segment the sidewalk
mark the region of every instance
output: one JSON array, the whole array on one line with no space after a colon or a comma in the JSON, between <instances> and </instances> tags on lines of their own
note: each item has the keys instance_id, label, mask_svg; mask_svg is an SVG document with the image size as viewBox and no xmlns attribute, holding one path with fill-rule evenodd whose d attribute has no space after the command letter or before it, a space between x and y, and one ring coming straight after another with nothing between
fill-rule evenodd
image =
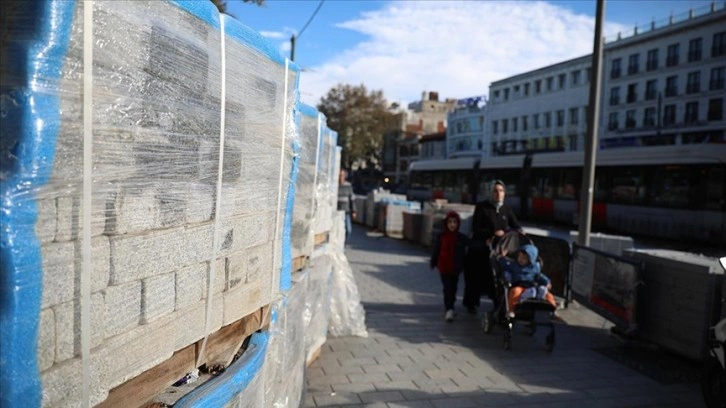
<instances>
[{"instance_id":1,"label":"sidewalk","mask_svg":"<svg viewBox=\"0 0 726 408\"><path fill-rule=\"evenodd\" d=\"M564 323L558 324L554 351L550 355L544 348L545 327L530 337L520 328L515 330L511 352L502 348L502 329L497 327L488 335L481 330L480 317L467 314L460 306L464 278L460 281L457 318L452 324L444 321L440 279L428 267L428 255L423 249L408 243L366 233L364 226L356 226L346 252L355 274L364 305L369 338L328 338L318 359L307 370L306 407L339 406L392 407L563 407L703 407L697 375L692 375L695 367L668 356L651 357L651 361L623 357L617 360L620 343L609 335L609 323L575 303L560 313ZM653 354L653 350L643 350L643 354Z\"/></svg>"}]
</instances>

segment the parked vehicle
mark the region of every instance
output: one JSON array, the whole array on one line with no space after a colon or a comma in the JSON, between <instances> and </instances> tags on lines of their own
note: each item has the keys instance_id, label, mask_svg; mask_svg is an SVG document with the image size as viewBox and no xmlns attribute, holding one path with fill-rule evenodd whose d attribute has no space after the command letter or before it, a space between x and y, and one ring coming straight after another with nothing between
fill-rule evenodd
<instances>
[{"instance_id":1,"label":"parked vehicle","mask_svg":"<svg viewBox=\"0 0 726 408\"><path fill-rule=\"evenodd\" d=\"M701 379L701 387L704 400L708 408L726 408L726 317L722 316L724 318L709 330L709 352L706 358ZM719 259L722 266L726 271L726 256Z\"/></svg>"}]
</instances>

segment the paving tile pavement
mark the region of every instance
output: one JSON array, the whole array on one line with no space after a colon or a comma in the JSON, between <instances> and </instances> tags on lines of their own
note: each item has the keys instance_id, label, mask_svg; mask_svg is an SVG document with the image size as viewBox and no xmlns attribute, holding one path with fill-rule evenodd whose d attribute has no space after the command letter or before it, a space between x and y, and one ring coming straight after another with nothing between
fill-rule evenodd
<instances>
[{"instance_id":1,"label":"paving tile pavement","mask_svg":"<svg viewBox=\"0 0 726 408\"><path fill-rule=\"evenodd\" d=\"M368 232L363 226L356 226L345 252L354 272L365 310L369 337L328 338L319 357L307 370L304 407L441 407L445 408L468 407L704 407L698 383L689 382L666 385L598 353L592 348L618 345L609 333L610 323L575 303L559 312L563 322L556 325L556 346L550 354L544 348L545 328L530 336L523 330L515 330L511 351L503 350L502 329L497 327L491 335L482 332L479 316L471 316L461 308L462 278L457 299L458 315L453 323L445 323L440 280L428 267L428 253L421 247ZM485 300L482 309L489 307Z\"/></svg>"}]
</instances>

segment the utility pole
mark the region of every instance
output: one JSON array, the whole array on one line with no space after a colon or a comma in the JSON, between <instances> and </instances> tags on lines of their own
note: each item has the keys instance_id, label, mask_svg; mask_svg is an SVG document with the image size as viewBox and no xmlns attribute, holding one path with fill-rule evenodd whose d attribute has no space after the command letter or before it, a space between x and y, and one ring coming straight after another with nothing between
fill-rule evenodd
<instances>
[{"instance_id":1,"label":"utility pole","mask_svg":"<svg viewBox=\"0 0 726 408\"><path fill-rule=\"evenodd\" d=\"M596 157L598 142L599 110L602 70L603 39L602 34L602 27L605 11L605 0L597 0L594 40L592 59L589 97L588 128L585 143L585 149L584 170L582 182L580 205L580 215L578 237L579 245L589 246L590 240L590 232L592 219L593 191Z\"/></svg>"},{"instance_id":2,"label":"utility pole","mask_svg":"<svg viewBox=\"0 0 726 408\"><path fill-rule=\"evenodd\" d=\"M292 34L290 41L291 43L291 49L290 60L294 62L295 56L296 34Z\"/></svg>"}]
</instances>

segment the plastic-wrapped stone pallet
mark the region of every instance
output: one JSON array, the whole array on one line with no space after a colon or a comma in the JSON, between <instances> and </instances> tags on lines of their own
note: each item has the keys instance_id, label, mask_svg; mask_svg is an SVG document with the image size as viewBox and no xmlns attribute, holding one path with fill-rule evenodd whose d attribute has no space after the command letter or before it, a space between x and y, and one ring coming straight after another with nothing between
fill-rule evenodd
<instances>
[{"instance_id":1,"label":"plastic-wrapped stone pallet","mask_svg":"<svg viewBox=\"0 0 726 408\"><path fill-rule=\"evenodd\" d=\"M308 284L308 288L305 300L305 308L303 318L305 326L305 343L306 361L311 360L317 350L325 343L327 336L328 321L330 302L331 279L332 273L332 262L331 249L328 243L315 249L309 263L308 270L310 275Z\"/></svg>"},{"instance_id":2,"label":"plastic-wrapped stone pallet","mask_svg":"<svg viewBox=\"0 0 726 408\"><path fill-rule=\"evenodd\" d=\"M321 120L320 113L312 107L304 104L300 104L300 140L301 146L300 151L299 168L296 185L296 196L293 214L291 233L292 257L308 256L312 254L314 238L313 228L314 202L316 187L316 175L318 155L317 156Z\"/></svg>"},{"instance_id":3,"label":"plastic-wrapped stone pallet","mask_svg":"<svg viewBox=\"0 0 726 408\"><path fill-rule=\"evenodd\" d=\"M20 402L43 406L79 405L83 399L83 378L90 379L90 404L102 402L110 390L170 357L173 353L271 302L279 290L281 265L290 246L283 240L292 209L290 191L296 136L292 108L296 105L298 68L284 60L269 42L232 19L221 16L208 2L93 2L91 13L84 14L86 2L46 1L18 3L8 8L10 27L2 52L28 64L17 67L3 64L3 139L0 147L2 195L2 296L14 305L4 311L0 338L2 402ZM93 36L89 46L82 41L91 22ZM84 107L88 107L91 127L84 127ZM92 61L83 61L89 48L93 51ZM93 68L85 77L84 66Z\"/></svg>"},{"instance_id":4,"label":"plastic-wrapped stone pallet","mask_svg":"<svg viewBox=\"0 0 726 408\"><path fill-rule=\"evenodd\" d=\"M300 406L305 385L304 380L306 358L305 347L305 327L303 318L308 288L309 271L302 271L294 275L292 288L279 303L276 319L271 323L269 331L271 336L265 364L265 406L279 408Z\"/></svg>"},{"instance_id":5,"label":"plastic-wrapped stone pallet","mask_svg":"<svg viewBox=\"0 0 726 408\"><path fill-rule=\"evenodd\" d=\"M335 164L337 137L337 133L333 131L323 124L321 127L321 133L319 145L318 173L316 178L315 211L315 233L318 234L329 232L331 225L331 221L333 214L337 206L337 197L332 195L337 192L337 183L338 177L334 174L335 170Z\"/></svg>"}]
</instances>

